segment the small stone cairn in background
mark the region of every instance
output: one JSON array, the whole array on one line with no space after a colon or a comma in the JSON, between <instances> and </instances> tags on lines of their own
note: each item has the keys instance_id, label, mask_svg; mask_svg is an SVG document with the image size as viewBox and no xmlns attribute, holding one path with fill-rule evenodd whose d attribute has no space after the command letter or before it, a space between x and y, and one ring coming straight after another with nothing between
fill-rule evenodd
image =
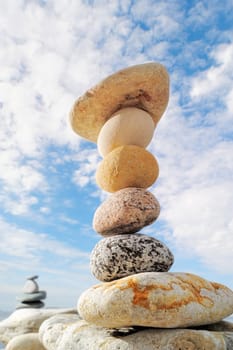
<instances>
[{"instance_id":1,"label":"small stone cairn in background","mask_svg":"<svg viewBox=\"0 0 233 350\"><path fill-rule=\"evenodd\" d=\"M96 174L96 182L101 189L113 194L96 209L93 221L93 228L104 237L94 248L91 255L91 270L95 277L104 283L88 288L78 300L78 311L85 321L95 325L110 328L116 328L136 326L162 328L176 328L206 325L218 322L233 313L233 292L227 287L187 272L168 272L174 261L173 254L163 242L139 232L142 228L153 223L158 217L160 210L159 201L147 189L155 182L159 174L158 160L146 149L152 139L157 124L166 109L169 97L169 77L165 68L159 63L148 63L124 69L108 77L99 84L88 91L74 103L70 116L73 131L88 140L97 143L98 150L103 159L98 166Z\"/></svg>"},{"instance_id":2,"label":"small stone cairn in background","mask_svg":"<svg viewBox=\"0 0 233 350\"><path fill-rule=\"evenodd\" d=\"M36 280L39 276L35 275L34 276L27 278L27 279L24 286L22 291L23 293L15 298L20 302L16 307L16 309L29 308L43 308L45 304L42 300L46 299L46 291L40 290L39 291L39 286Z\"/></svg>"}]
</instances>

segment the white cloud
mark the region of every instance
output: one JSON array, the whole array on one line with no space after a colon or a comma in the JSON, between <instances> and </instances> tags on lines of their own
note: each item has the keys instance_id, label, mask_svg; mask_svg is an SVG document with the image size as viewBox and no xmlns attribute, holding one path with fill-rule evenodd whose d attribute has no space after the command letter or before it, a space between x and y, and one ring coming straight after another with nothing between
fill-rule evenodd
<instances>
[{"instance_id":1,"label":"white cloud","mask_svg":"<svg viewBox=\"0 0 233 350\"><path fill-rule=\"evenodd\" d=\"M152 153L159 158L160 170L160 178L152 189L160 202L162 207L160 218L170 234L170 239L178 249L178 254L186 253L212 270L223 274L232 274L233 268L229 261L231 260L233 244L233 224L232 220L233 194L232 176L233 172L233 164L232 160L233 148L232 138L223 136L232 129L229 118L230 110L226 110L226 106L220 105L211 115L211 111L204 116L200 114L200 110L195 110L198 102L190 100L188 115L186 110L179 107L178 98L174 92L170 100L170 104L166 114L160 121L151 146ZM205 101L212 98L212 91L205 90ZM214 89L220 91L222 83L219 79L219 87L216 82ZM230 86L227 76L225 82ZM225 96L221 94L222 99L224 103ZM224 64L228 65L228 59ZM229 66L224 73L229 70ZM194 86L196 82L196 77L194 81Z\"/></svg>"},{"instance_id":2,"label":"white cloud","mask_svg":"<svg viewBox=\"0 0 233 350\"><path fill-rule=\"evenodd\" d=\"M76 155L72 157L73 161L77 162L79 168L76 170L74 172L72 179L73 182L80 187L83 187L89 185L87 184L95 183L95 173L98 165L101 160L100 156L97 151L97 149L92 148L94 149L85 149L81 151Z\"/></svg>"},{"instance_id":3,"label":"white cloud","mask_svg":"<svg viewBox=\"0 0 233 350\"><path fill-rule=\"evenodd\" d=\"M83 259L85 260L89 258L89 253L83 252L77 248L70 247L70 246L61 242L54 238L50 237L46 234L42 233L36 233L23 229L18 228L14 225L10 224L3 219L0 219L1 235L0 248L0 252L9 256L16 257L20 257L22 261L26 261L30 260L31 265L34 261L35 263L42 262L44 254L50 254L56 257L61 257L64 259Z\"/></svg>"},{"instance_id":4,"label":"white cloud","mask_svg":"<svg viewBox=\"0 0 233 350\"><path fill-rule=\"evenodd\" d=\"M169 203L166 209L166 219L173 228L173 236L180 251L184 250L192 255L194 254L202 260L210 269L225 273L232 274L233 270L232 266L229 262L232 256L233 244L232 231L233 233L233 222L231 213L231 209L233 201L233 187L231 182L225 182L225 183L212 186L200 187L195 186L181 193L174 199L174 203Z\"/></svg>"},{"instance_id":5,"label":"white cloud","mask_svg":"<svg viewBox=\"0 0 233 350\"><path fill-rule=\"evenodd\" d=\"M43 206L45 207L40 207L40 209L39 209L41 213L48 214L52 213L51 212L51 209L48 207Z\"/></svg>"},{"instance_id":6,"label":"white cloud","mask_svg":"<svg viewBox=\"0 0 233 350\"><path fill-rule=\"evenodd\" d=\"M193 78L191 93L191 97L202 98L202 97L206 98L207 97L211 99L223 99L223 103L226 95L227 97L229 93L232 93L233 67L232 59L233 55L233 46L232 42L227 44L220 44L214 48L210 54L210 58L214 60L215 64L202 72L194 79Z\"/></svg>"},{"instance_id":7,"label":"white cloud","mask_svg":"<svg viewBox=\"0 0 233 350\"><path fill-rule=\"evenodd\" d=\"M69 217L68 217L65 215L61 215L60 220L66 223L73 225L78 225L79 223L79 221L75 219L73 219Z\"/></svg>"}]
</instances>

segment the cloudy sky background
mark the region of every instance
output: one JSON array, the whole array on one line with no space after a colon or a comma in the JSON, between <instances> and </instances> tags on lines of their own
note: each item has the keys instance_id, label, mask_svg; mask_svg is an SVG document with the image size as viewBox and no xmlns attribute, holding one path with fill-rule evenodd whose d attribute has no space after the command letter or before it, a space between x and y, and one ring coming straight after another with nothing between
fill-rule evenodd
<instances>
[{"instance_id":1,"label":"cloudy sky background","mask_svg":"<svg viewBox=\"0 0 233 350\"><path fill-rule=\"evenodd\" d=\"M81 292L96 282L89 269L89 253L100 238L92 229L92 218L95 210L106 195L95 185L95 170L101 159L96 150L96 145L81 139L70 129L68 114L75 99L106 76L124 67L150 61L158 61L166 66L170 74L171 84L169 105L157 128L149 149L157 157L160 167L160 178L150 189L160 201L162 210L159 218L154 224L143 231L165 242L173 252L176 260L171 271L188 271L225 284L233 289L233 215L233 28L233 7L231 1L205 0L201 1L169 0L108 1L54 0L10 0L0 2L0 243L0 310L14 310L16 302L15 297L20 293L26 278L31 275L40 274L39 287L48 291L47 306L74 307Z\"/></svg>"}]
</instances>

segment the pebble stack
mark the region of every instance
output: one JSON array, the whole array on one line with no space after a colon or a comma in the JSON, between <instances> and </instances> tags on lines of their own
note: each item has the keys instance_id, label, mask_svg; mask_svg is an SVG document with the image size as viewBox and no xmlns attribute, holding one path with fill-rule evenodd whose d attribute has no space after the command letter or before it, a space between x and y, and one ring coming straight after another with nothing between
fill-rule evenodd
<instances>
[{"instance_id":1,"label":"pebble stack","mask_svg":"<svg viewBox=\"0 0 233 350\"><path fill-rule=\"evenodd\" d=\"M16 307L16 309L27 308L40 308L44 307L44 303L42 300L46 299L46 292L42 290L39 290L39 287L37 282L36 281L38 278L37 274L33 276L29 277L26 281L22 291L22 294L16 297L16 299L20 302Z\"/></svg>"},{"instance_id":2,"label":"pebble stack","mask_svg":"<svg viewBox=\"0 0 233 350\"><path fill-rule=\"evenodd\" d=\"M165 244L157 239L141 233L140 230L151 224L158 218L160 211L159 202L148 189L158 179L159 169L157 159L145 148L150 144L157 124L167 106L169 91L169 79L166 69L158 63L148 63L127 68L110 76L77 100L71 112L71 123L75 132L86 139L97 143L97 148L103 159L96 170L96 182L101 189L112 194L96 209L93 220L93 229L103 237L96 245L91 254L91 270L94 276L103 283L90 288L82 294L78 301L78 311L85 321L95 325L110 328L137 326L163 328L176 328L206 325L218 322L233 313L233 292L227 287L186 272L168 272L174 261L173 254Z\"/></svg>"}]
</instances>

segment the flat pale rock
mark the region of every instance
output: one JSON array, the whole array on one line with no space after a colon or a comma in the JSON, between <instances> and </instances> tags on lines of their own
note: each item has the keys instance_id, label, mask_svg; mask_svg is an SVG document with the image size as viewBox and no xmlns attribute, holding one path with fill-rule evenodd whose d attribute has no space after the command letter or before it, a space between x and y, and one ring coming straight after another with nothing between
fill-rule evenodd
<instances>
[{"instance_id":1,"label":"flat pale rock","mask_svg":"<svg viewBox=\"0 0 233 350\"><path fill-rule=\"evenodd\" d=\"M232 350L233 332L212 332L204 330L180 329L172 329L166 330L134 327L121 329L108 329L89 324L83 320L76 319L70 315L65 315L61 316L55 316L45 321L41 326L39 332L40 340L48 350L104 350Z\"/></svg>"},{"instance_id":2,"label":"flat pale rock","mask_svg":"<svg viewBox=\"0 0 233 350\"><path fill-rule=\"evenodd\" d=\"M93 220L93 228L99 233L104 236L126 233L133 233L138 231L144 227L153 223L158 218L160 211L160 206L158 201L153 194L146 190L141 188L129 187L120 190L109 196L109 198L100 205L95 212Z\"/></svg>"},{"instance_id":3,"label":"flat pale rock","mask_svg":"<svg viewBox=\"0 0 233 350\"><path fill-rule=\"evenodd\" d=\"M24 293L19 296L16 297L16 299L22 302L32 302L42 300L46 298L46 292L44 291L37 291L39 292L29 293Z\"/></svg>"},{"instance_id":4,"label":"flat pale rock","mask_svg":"<svg viewBox=\"0 0 233 350\"><path fill-rule=\"evenodd\" d=\"M10 340L10 341L7 345L5 350L46 350L45 348L40 341L38 333L27 333L29 334L24 334L17 336Z\"/></svg>"},{"instance_id":5,"label":"flat pale rock","mask_svg":"<svg viewBox=\"0 0 233 350\"><path fill-rule=\"evenodd\" d=\"M155 182L159 174L159 167L156 159L152 154L143 148L132 145L124 145L116 148L107 155L99 164L96 173L96 182L100 188L108 192L115 192L127 187L131 187L148 188Z\"/></svg>"},{"instance_id":6,"label":"flat pale rock","mask_svg":"<svg viewBox=\"0 0 233 350\"><path fill-rule=\"evenodd\" d=\"M158 63L151 62L133 66L121 70L107 77L97 85L89 90L75 102L70 114L70 119L71 125L74 131L81 136L91 141L96 142L99 133L102 127L109 118L117 111L123 108L132 107L144 110L150 114L156 126L165 110L168 102L169 94L169 77L165 67Z\"/></svg>"},{"instance_id":7,"label":"flat pale rock","mask_svg":"<svg viewBox=\"0 0 233 350\"><path fill-rule=\"evenodd\" d=\"M22 334L31 333L37 333L40 326L43 321L53 316L58 314L69 313L77 313L77 311L73 309L52 308L50 309L20 309L13 312L9 317L4 320L0 322L0 342L5 344L9 342L14 337Z\"/></svg>"},{"instance_id":8,"label":"flat pale rock","mask_svg":"<svg viewBox=\"0 0 233 350\"><path fill-rule=\"evenodd\" d=\"M92 287L85 291L80 297L78 303L78 309L80 316L88 322L105 327L121 327L134 325L139 326L157 327L164 328L187 327L214 323L219 321L233 313L233 291L226 287L217 283L210 282L198 276L188 273L156 272L148 272L137 274L111 282L106 282Z\"/></svg>"},{"instance_id":9,"label":"flat pale rock","mask_svg":"<svg viewBox=\"0 0 233 350\"><path fill-rule=\"evenodd\" d=\"M142 110L133 107L120 110L113 115L103 126L98 136L97 145L98 150L101 156L105 156L115 148L124 145L134 145L145 148L148 146L153 136L155 125L150 115L146 112Z\"/></svg>"},{"instance_id":10,"label":"flat pale rock","mask_svg":"<svg viewBox=\"0 0 233 350\"><path fill-rule=\"evenodd\" d=\"M167 246L157 239L141 234L123 234L105 238L98 242L92 251L90 261L91 271L95 277L101 281L110 281L131 275L143 272L165 272L169 270L174 261L174 258Z\"/></svg>"}]
</instances>

